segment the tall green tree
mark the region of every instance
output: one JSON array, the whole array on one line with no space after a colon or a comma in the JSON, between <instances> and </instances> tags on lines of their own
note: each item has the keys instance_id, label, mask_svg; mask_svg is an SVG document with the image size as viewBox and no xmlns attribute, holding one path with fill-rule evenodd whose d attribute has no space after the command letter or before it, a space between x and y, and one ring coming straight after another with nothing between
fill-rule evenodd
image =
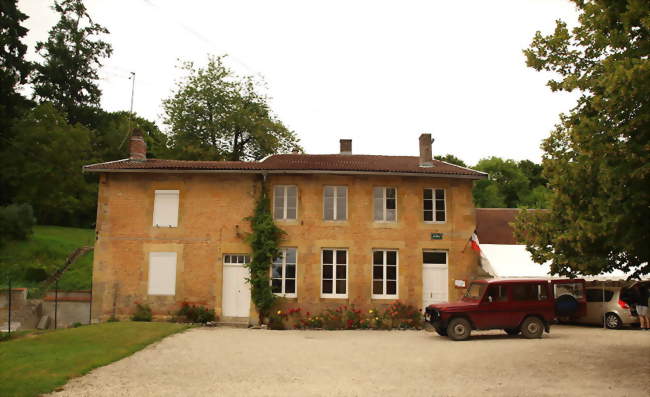
<instances>
[{"instance_id":1,"label":"tall green tree","mask_svg":"<svg viewBox=\"0 0 650 397\"><path fill-rule=\"evenodd\" d=\"M17 0L0 0L0 148L8 145L12 139L11 126L14 121L24 110L28 109L30 105L29 101L20 94L19 90L21 85L25 84L32 67L30 63L24 59L27 47L22 41L28 31L22 24L28 17L17 8ZM4 179L0 178L0 205L10 203L13 196L9 186Z\"/></svg>"},{"instance_id":2,"label":"tall green tree","mask_svg":"<svg viewBox=\"0 0 650 397\"><path fill-rule=\"evenodd\" d=\"M463 160L452 154L447 154L443 156L439 155L434 156L435 159L447 162L448 163L458 165L463 167L467 167L466 163Z\"/></svg>"},{"instance_id":3,"label":"tall green tree","mask_svg":"<svg viewBox=\"0 0 650 397\"><path fill-rule=\"evenodd\" d=\"M238 76L224 64L224 57L209 57L207 67L199 68L190 62L183 63L181 67L187 74L178 84L172 96L162 102L165 113L164 122L167 126L170 137L170 145L176 158L192 160L257 160L271 154L290 151L298 146L298 137L273 115L269 106L269 98L260 92L259 84L250 76Z\"/></svg>"},{"instance_id":4,"label":"tall green tree","mask_svg":"<svg viewBox=\"0 0 650 397\"><path fill-rule=\"evenodd\" d=\"M80 124L70 125L62 113L48 103L44 103L25 113L23 117L14 124L15 136L11 144L0 150L0 176L8 182L15 193L14 202L31 204L34 210L34 214L40 224L81 225L87 226L94 221L96 202L96 184L87 183L80 169L91 155L91 131Z\"/></svg>"},{"instance_id":5,"label":"tall green tree","mask_svg":"<svg viewBox=\"0 0 650 397\"><path fill-rule=\"evenodd\" d=\"M580 96L576 107L561 117L561 121L542 144L544 173L552 192L550 213L525 213L516 221L517 234L537 262L552 261L551 270L559 275L596 274L613 270L635 271L637 275L650 273L650 228L648 222L650 213L650 2L643 0L606 0L594 1L574 0L579 12L579 24L570 31L564 21L557 21L555 31L549 35L536 34L530 47L525 52L528 66L540 71L553 72L557 77L547 83L553 91L578 91Z\"/></svg>"},{"instance_id":6,"label":"tall green tree","mask_svg":"<svg viewBox=\"0 0 650 397\"><path fill-rule=\"evenodd\" d=\"M54 1L53 9L60 14L59 22L50 30L47 42L37 42L36 49L43 58L43 62L37 65L32 81L35 98L41 102L48 101L66 113L68 120L72 123L80 122L88 125L100 103L101 91L97 83L98 77L98 70L102 65L103 60L112 54L112 46L101 38L109 33L107 29L92 20L82 0Z\"/></svg>"}]
</instances>

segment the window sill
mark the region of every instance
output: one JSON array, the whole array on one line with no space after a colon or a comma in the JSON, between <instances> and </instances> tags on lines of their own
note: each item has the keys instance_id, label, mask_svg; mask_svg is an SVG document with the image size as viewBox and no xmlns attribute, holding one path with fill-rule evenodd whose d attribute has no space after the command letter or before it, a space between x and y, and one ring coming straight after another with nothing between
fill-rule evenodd
<instances>
[{"instance_id":1,"label":"window sill","mask_svg":"<svg viewBox=\"0 0 650 397\"><path fill-rule=\"evenodd\" d=\"M371 298L373 300L381 300L385 301L386 300L395 300L399 299L399 296L397 295L372 295Z\"/></svg>"},{"instance_id":2,"label":"window sill","mask_svg":"<svg viewBox=\"0 0 650 397\"><path fill-rule=\"evenodd\" d=\"M320 297L322 299L348 299L348 295L346 294L321 294Z\"/></svg>"},{"instance_id":3,"label":"window sill","mask_svg":"<svg viewBox=\"0 0 650 397\"><path fill-rule=\"evenodd\" d=\"M446 221L423 221L423 224L428 225L443 225L447 223Z\"/></svg>"},{"instance_id":4,"label":"window sill","mask_svg":"<svg viewBox=\"0 0 650 397\"><path fill-rule=\"evenodd\" d=\"M274 293L275 296L289 299L293 298L297 298L297 294L288 294Z\"/></svg>"},{"instance_id":5,"label":"window sill","mask_svg":"<svg viewBox=\"0 0 650 397\"><path fill-rule=\"evenodd\" d=\"M295 219L274 219L274 222L287 225L297 225L301 222L299 220Z\"/></svg>"}]
</instances>

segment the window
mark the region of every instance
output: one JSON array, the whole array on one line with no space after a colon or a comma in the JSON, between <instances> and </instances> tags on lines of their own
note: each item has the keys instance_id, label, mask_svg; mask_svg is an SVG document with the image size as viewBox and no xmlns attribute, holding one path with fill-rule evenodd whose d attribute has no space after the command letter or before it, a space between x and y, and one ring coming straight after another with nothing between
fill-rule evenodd
<instances>
[{"instance_id":1,"label":"window","mask_svg":"<svg viewBox=\"0 0 650 397\"><path fill-rule=\"evenodd\" d=\"M246 264L250 263L250 257L247 255L240 255L228 254L224 256L224 264L231 265Z\"/></svg>"},{"instance_id":2,"label":"window","mask_svg":"<svg viewBox=\"0 0 650 397\"><path fill-rule=\"evenodd\" d=\"M608 302L612 299L613 295L613 291L609 290L597 289L585 289L586 298L587 302Z\"/></svg>"},{"instance_id":3,"label":"window","mask_svg":"<svg viewBox=\"0 0 650 397\"><path fill-rule=\"evenodd\" d=\"M297 217L297 186L282 186L274 186L274 219L283 220L295 220Z\"/></svg>"},{"instance_id":4,"label":"window","mask_svg":"<svg viewBox=\"0 0 650 397\"><path fill-rule=\"evenodd\" d=\"M515 284L511 286L512 292L512 301L538 301L547 300L548 296L547 291L547 285L543 284Z\"/></svg>"},{"instance_id":5,"label":"window","mask_svg":"<svg viewBox=\"0 0 650 397\"><path fill-rule=\"evenodd\" d=\"M324 249L322 252L322 284L321 295L325 297L347 298L347 272L348 252L344 249Z\"/></svg>"},{"instance_id":6,"label":"window","mask_svg":"<svg viewBox=\"0 0 650 397\"><path fill-rule=\"evenodd\" d=\"M447 265L447 253L444 251L423 251L423 264Z\"/></svg>"},{"instance_id":7,"label":"window","mask_svg":"<svg viewBox=\"0 0 650 397\"><path fill-rule=\"evenodd\" d=\"M444 189L432 189L428 188L424 189L423 196L424 220L426 222L446 222L446 216L445 191Z\"/></svg>"},{"instance_id":8,"label":"window","mask_svg":"<svg viewBox=\"0 0 650 397\"><path fill-rule=\"evenodd\" d=\"M148 295L175 295L176 268L177 256L177 252L149 252Z\"/></svg>"},{"instance_id":9,"label":"window","mask_svg":"<svg viewBox=\"0 0 650 397\"><path fill-rule=\"evenodd\" d=\"M153 220L153 226L160 227L178 227L179 194L179 190L156 190L155 193Z\"/></svg>"},{"instance_id":10,"label":"window","mask_svg":"<svg viewBox=\"0 0 650 397\"><path fill-rule=\"evenodd\" d=\"M395 222L396 220L396 189L389 187L375 187L373 195L374 197L374 221Z\"/></svg>"},{"instance_id":11,"label":"window","mask_svg":"<svg viewBox=\"0 0 650 397\"><path fill-rule=\"evenodd\" d=\"M271 270L271 282L272 292L278 295L286 297L296 297L296 284L297 262L297 250L294 248L282 248L279 256L273 262Z\"/></svg>"},{"instance_id":12,"label":"window","mask_svg":"<svg viewBox=\"0 0 650 397\"><path fill-rule=\"evenodd\" d=\"M347 187L343 186L325 186L324 191L324 198L323 202L324 208L324 220L347 220Z\"/></svg>"},{"instance_id":13,"label":"window","mask_svg":"<svg viewBox=\"0 0 650 397\"><path fill-rule=\"evenodd\" d=\"M507 294L507 290L505 285L489 285L484 302L506 302L508 299Z\"/></svg>"},{"instance_id":14,"label":"window","mask_svg":"<svg viewBox=\"0 0 650 397\"><path fill-rule=\"evenodd\" d=\"M398 274L398 252L395 250L375 250L373 253L373 262L372 277L373 281L372 286L372 298L396 298L398 294L397 286Z\"/></svg>"}]
</instances>

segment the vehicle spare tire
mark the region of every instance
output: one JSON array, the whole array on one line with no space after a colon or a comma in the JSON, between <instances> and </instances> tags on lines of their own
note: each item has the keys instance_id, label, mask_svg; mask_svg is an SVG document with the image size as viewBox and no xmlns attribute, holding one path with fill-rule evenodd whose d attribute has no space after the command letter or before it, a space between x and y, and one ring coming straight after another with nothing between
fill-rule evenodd
<instances>
[{"instance_id":1,"label":"vehicle spare tire","mask_svg":"<svg viewBox=\"0 0 650 397\"><path fill-rule=\"evenodd\" d=\"M565 294L560 296L555 299L555 310L557 316L566 317L576 315L579 309L579 305L576 298L567 294Z\"/></svg>"}]
</instances>

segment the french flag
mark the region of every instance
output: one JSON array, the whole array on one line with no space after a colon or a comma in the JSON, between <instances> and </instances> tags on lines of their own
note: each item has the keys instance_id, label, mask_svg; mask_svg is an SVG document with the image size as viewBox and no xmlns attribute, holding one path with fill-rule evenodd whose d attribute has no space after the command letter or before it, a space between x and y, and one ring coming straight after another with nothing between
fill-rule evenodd
<instances>
[{"instance_id":1,"label":"french flag","mask_svg":"<svg viewBox=\"0 0 650 397\"><path fill-rule=\"evenodd\" d=\"M477 237L476 232L474 232L471 237L470 240L471 246L474 251L479 252L482 250L480 248L478 236Z\"/></svg>"}]
</instances>

